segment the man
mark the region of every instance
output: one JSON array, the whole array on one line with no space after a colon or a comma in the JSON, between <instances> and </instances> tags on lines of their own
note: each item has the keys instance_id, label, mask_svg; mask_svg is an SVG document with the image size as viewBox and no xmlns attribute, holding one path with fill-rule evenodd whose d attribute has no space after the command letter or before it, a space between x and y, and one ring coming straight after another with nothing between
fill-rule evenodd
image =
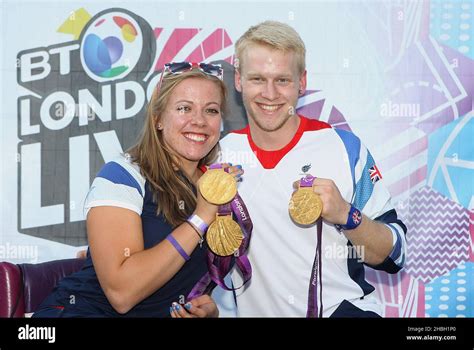
<instances>
[{"instance_id":1,"label":"man","mask_svg":"<svg viewBox=\"0 0 474 350\"><path fill-rule=\"evenodd\" d=\"M239 191L252 217L254 228L248 253L253 272L252 279L248 285L235 291L238 316L253 316L378 317L382 310L374 295L374 288L364 278L364 265L391 273L397 273L404 265L406 227L397 217L396 212L389 202L390 196L371 155L354 134L346 131L334 129L326 123L306 118L295 113L298 99L306 90L305 45L294 29L282 23L267 21L249 29L236 43L235 88L241 92L248 119L248 127L229 134L221 140L222 161L242 164L245 171ZM308 174L314 175L313 189L322 201L322 225L299 226L293 222L288 213L290 199L299 179ZM231 274L233 286L242 285L238 275L234 270ZM221 305L224 315L227 306ZM214 293L219 302L220 296Z\"/></svg>"}]
</instances>

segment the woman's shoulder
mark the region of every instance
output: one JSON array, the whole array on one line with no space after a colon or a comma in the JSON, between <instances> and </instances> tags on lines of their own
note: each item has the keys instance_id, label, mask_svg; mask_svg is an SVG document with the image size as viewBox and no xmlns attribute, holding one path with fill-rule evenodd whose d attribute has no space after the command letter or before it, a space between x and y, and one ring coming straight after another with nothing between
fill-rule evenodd
<instances>
[{"instance_id":1,"label":"woman's shoulder","mask_svg":"<svg viewBox=\"0 0 474 350\"><path fill-rule=\"evenodd\" d=\"M144 197L145 189L145 184L146 180L141 173L139 165L133 162L129 154L125 153L112 159L103 165L103 166L96 176L96 178L104 179L118 185L123 185L136 188L139 193Z\"/></svg>"},{"instance_id":2,"label":"woman's shoulder","mask_svg":"<svg viewBox=\"0 0 474 350\"><path fill-rule=\"evenodd\" d=\"M145 194L145 178L141 175L139 166L131 161L130 156L123 154L107 162L100 170L96 176L86 197L84 203L84 216L87 217L88 212L92 207L107 206L112 206L119 207L131 210L141 216Z\"/></svg>"}]
</instances>

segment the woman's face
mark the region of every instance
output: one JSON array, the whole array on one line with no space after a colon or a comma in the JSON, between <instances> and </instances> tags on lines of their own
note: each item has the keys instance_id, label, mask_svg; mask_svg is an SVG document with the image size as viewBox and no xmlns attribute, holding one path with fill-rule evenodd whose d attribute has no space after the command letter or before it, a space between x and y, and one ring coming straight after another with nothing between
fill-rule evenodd
<instances>
[{"instance_id":1,"label":"woman's face","mask_svg":"<svg viewBox=\"0 0 474 350\"><path fill-rule=\"evenodd\" d=\"M216 83L206 79L197 77L192 77L184 80L177 85L171 94L166 107L159 122L162 124L162 130L164 142L182 158L191 161L198 161L207 155L219 140L221 123L221 107L223 103L219 85Z\"/></svg>"}]
</instances>

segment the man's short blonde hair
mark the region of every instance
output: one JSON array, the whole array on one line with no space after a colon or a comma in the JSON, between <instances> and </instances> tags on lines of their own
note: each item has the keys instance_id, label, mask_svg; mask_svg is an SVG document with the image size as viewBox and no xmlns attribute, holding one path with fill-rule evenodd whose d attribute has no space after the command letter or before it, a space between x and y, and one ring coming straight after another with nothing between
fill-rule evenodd
<instances>
[{"instance_id":1,"label":"man's short blonde hair","mask_svg":"<svg viewBox=\"0 0 474 350\"><path fill-rule=\"evenodd\" d=\"M244 54L248 47L252 45L264 45L276 50L280 50L286 52L294 52L296 56L297 67L300 75L305 71L305 59L306 51L304 43L298 33L289 25L275 21L266 21L251 27L237 40L235 47L235 53L237 60L236 67L240 73L242 67Z\"/></svg>"}]
</instances>

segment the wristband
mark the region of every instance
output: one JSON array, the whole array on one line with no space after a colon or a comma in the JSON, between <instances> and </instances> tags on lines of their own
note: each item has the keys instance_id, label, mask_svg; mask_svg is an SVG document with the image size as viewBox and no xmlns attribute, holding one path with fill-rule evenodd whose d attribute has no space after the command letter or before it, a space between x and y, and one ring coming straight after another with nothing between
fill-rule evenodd
<instances>
[{"instance_id":1,"label":"wristband","mask_svg":"<svg viewBox=\"0 0 474 350\"><path fill-rule=\"evenodd\" d=\"M198 232L201 238L203 238L204 234L207 232L208 228L208 226L205 221L196 214L192 214L187 220L187 222L191 224Z\"/></svg>"},{"instance_id":2,"label":"wristband","mask_svg":"<svg viewBox=\"0 0 474 350\"><path fill-rule=\"evenodd\" d=\"M334 225L337 230L341 232L343 230L352 230L358 227L360 224L362 220L362 215L360 211L352 205L351 205L346 224L342 225L338 224Z\"/></svg>"},{"instance_id":3,"label":"wristband","mask_svg":"<svg viewBox=\"0 0 474 350\"><path fill-rule=\"evenodd\" d=\"M174 247L184 259L186 261L188 261L190 258L188 254L186 253L182 247L170 233L166 238Z\"/></svg>"}]
</instances>

